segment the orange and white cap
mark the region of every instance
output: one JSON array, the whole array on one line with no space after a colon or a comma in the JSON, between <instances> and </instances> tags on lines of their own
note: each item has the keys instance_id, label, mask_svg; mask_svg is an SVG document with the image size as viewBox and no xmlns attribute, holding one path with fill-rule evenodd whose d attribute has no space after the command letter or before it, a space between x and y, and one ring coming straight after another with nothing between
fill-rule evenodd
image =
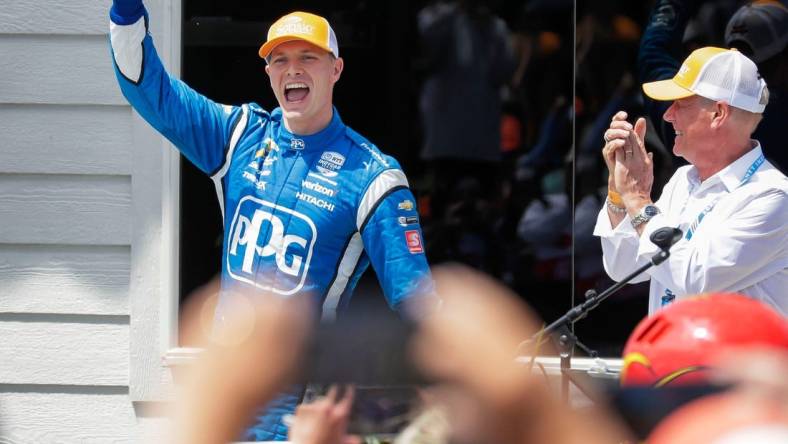
<instances>
[{"instance_id":1,"label":"orange and white cap","mask_svg":"<svg viewBox=\"0 0 788 444\"><path fill-rule=\"evenodd\" d=\"M683 63L677 74L671 79L652 82L643 84L643 90L648 97L657 100L670 101L697 95L716 101L725 101L731 106L755 113L762 113L768 101L768 92L765 81L760 75L754 62L736 50L713 47L705 47L693 51Z\"/></svg>"},{"instance_id":2,"label":"orange and white cap","mask_svg":"<svg viewBox=\"0 0 788 444\"><path fill-rule=\"evenodd\" d=\"M259 48L259 57L267 59L273 49L278 45L289 41L302 40L313 44L338 57L339 53L336 36L328 21L324 18L307 12L296 11L279 18L269 29L266 42Z\"/></svg>"}]
</instances>

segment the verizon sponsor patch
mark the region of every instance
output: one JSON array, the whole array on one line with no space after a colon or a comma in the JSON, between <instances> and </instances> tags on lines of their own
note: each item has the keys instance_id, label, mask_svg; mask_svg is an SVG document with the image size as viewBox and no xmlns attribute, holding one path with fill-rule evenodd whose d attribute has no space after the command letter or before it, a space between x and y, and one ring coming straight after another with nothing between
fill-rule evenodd
<instances>
[{"instance_id":1,"label":"verizon sponsor patch","mask_svg":"<svg viewBox=\"0 0 788 444\"><path fill-rule=\"evenodd\" d=\"M306 180L302 180L302 187L303 187L311 191L315 192L331 197L335 196L335 190L329 188L322 185L318 183Z\"/></svg>"}]
</instances>

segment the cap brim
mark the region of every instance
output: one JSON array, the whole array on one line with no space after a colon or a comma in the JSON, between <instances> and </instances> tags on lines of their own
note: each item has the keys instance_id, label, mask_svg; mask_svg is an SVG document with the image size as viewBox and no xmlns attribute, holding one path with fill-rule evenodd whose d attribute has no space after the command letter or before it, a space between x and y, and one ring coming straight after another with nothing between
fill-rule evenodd
<instances>
[{"instance_id":1,"label":"cap brim","mask_svg":"<svg viewBox=\"0 0 788 444\"><path fill-rule=\"evenodd\" d=\"M260 48L258 52L259 56L264 59L268 57L273 49L280 44L290 41L303 40L293 36L280 36L282 37L275 38L264 43Z\"/></svg>"},{"instance_id":2,"label":"cap brim","mask_svg":"<svg viewBox=\"0 0 788 444\"><path fill-rule=\"evenodd\" d=\"M655 100L666 101L670 101L689 97L696 94L692 91L680 86L671 79L670 79L642 84L642 89L647 96Z\"/></svg>"},{"instance_id":3,"label":"cap brim","mask_svg":"<svg viewBox=\"0 0 788 444\"><path fill-rule=\"evenodd\" d=\"M297 36L289 35L285 35L273 39L264 43L260 48L258 52L259 56L264 59L268 57L275 47L283 43L294 41L303 41L309 43L318 47L328 52L332 52L330 49L318 44L311 40Z\"/></svg>"}]
</instances>

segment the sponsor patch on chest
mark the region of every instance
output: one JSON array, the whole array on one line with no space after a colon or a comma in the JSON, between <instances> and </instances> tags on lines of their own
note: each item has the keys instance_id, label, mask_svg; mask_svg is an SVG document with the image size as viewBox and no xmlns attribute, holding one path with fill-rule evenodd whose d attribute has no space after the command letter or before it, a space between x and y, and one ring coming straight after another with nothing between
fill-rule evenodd
<instances>
[{"instance_id":1,"label":"sponsor patch on chest","mask_svg":"<svg viewBox=\"0 0 788 444\"><path fill-rule=\"evenodd\" d=\"M261 289L285 295L292 295L303 287L308 272L314 246L317 239L317 230L311 219L303 214L251 196L247 196L240 200L230 225L226 245L226 266L228 274L234 279L251 284Z\"/></svg>"},{"instance_id":2,"label":"sponsor patch on chest","mask_svg":"<svg viewBox=\"0 0 788 444\"><path fill-rule=\"evenodd\" d=\"M329 151L325 151L321 156L317 163L316 168L320 173L327 177L336 177L338 173L345 161L345 157L337 152Z\"/></svg>"},{"instance_id":3,"label":"sponsor patch on chest","mask_svg":"<svg viewBox=\"0 0 788 444\"><path fill-rule=\"evenodd\" d=\"M296 197L300 200L304 201L319 208L324 209L330 212L334 212L335 206L336 205L324 199L319 198L310 194L302 192L296 192Z\"/></svg>"},{"instance_id":4,"label":"sponsor patch on chest","mask_svg":"<svg viewBox=\"0 0 788 444\"><path fill-rule=\"evenodd\" d=\"M319 183L307 180L302 180L302 187L306 189L329 197L333 197L336 193L336 190L330 188Z\"/></svg>"}]
</instances>

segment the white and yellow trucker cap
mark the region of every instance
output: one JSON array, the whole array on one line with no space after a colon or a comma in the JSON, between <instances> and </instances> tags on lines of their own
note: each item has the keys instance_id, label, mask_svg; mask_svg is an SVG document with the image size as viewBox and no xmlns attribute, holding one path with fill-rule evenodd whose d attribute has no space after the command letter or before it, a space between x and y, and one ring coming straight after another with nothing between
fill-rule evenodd
<instances>
[{"instance_id":1,"label":"white and yellow trucker cap","mask_svg":"<svg viewBox=\"0 0 788 444\"><path fill-rule=\"evenodd\" d=\"M761 77L754 62L736 50L713 47L705 47L693 51L683 63L678 72L672 79L651 82L643 84L643 90L648 97L657 100L670 101L697 95L716 101L725 101L731 106L755 113L762 113L768 101L765 82Z\"/></svg>"},{"instance_id":2,"label":"white and yellow trucker cap","mask_svg":"<svg viewBox=\"0 0 788 444\"><path fill-rule=\"evenodd\" d=\"M313 44L338 57L339 53L336 36L328 21L324 18L307 12L296 11L279 18L269 29L266 42L259 48L259 57L267 59L273 49L278 45L289 41L302 40Z\"/></svg>"}]
</instances>

